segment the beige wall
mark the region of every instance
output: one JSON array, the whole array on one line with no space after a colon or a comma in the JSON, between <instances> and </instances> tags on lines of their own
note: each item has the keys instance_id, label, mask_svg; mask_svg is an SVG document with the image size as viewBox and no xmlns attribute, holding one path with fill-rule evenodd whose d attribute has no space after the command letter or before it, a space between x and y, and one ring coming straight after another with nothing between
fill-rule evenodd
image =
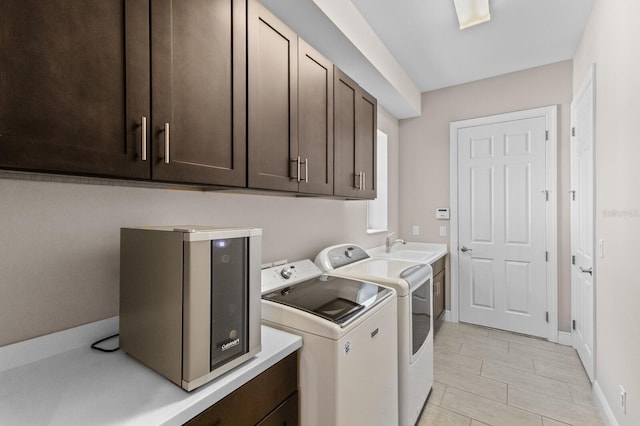
<instances>
[{"instance_id":1,"label":"beige wall","mask_svg":"<svg viewBox=\"0 0 640 426\"><path fill-rule=\"evenodd\" d=\"M637 329L640 322L640 282L637 271L640 234L640 193L638 186L640 179L640 141L638 137L638 120L640 116L640 57L638 46L640 31L637 20L640 15L640 3L635 0L596 0L592 14L574 58L574 94L581 85L591 64L595 63L596 99L596 168L595 173L596 189L595 239L604 241L604 258L596 258L595 272L596 292L596 380L621 426L640 425L640 339ZM620 384L627 390L627 415L622 413L620 402Z\"/></svg>"},{"instance_id":2,"label":"beige wall","mask_svg":"<svg viewBox=\"0 0 640 426\"><path fill-rule=\"evenodd\" d=\"M430 92L422 94L422 117L401 120L400 125L401 150L400 155L400 184L402 189L400 201L400 237L416 241L450 243L449 237L439 237L439 227L445 224L450 235L449 222L435 219L435 208L440 207L449 207L450 192L449 183L449 122L551 105L558 105L558 190L559 196L558 259L559 279L558 284L559 316L559 328L568 332L570 320L569 239L569 209L567 193L569 189L569 148L570 104L572 96L572 61L567 61ZM412 225L420 226L420 236L412 236ZM446 306L449 310L449 281L447 276Z\"/></svg>"},{"instance_id":3,"label":"beige wall","mask_svg":"<svg viewBox=\"0 0 640 426\"><path fill-rule=\"evenodd\" d=\"M118 315L119 279L119 228L125 226L197 223L225 226L254 226L263 228L263 261L267 262L286 258L292 261L315 256L323 247L348 241L361 244L366 248L384 244L384 235L366 236L366 202L162 189L76 183L6 178L5 174L0 180L0 332L0 346L51 332ZM378 126L388 135L390 188L396 188L390 198L390 223L397 228L398 146L398 121L380 108Z\"/></svg>"}]
</instances>

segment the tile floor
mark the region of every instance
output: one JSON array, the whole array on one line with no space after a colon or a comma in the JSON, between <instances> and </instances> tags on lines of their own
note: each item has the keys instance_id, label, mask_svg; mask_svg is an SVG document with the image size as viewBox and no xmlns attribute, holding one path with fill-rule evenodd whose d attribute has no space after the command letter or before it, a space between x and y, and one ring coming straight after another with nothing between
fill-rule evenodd
<instances>
[{"instance_id":1,"label":"tile floor","mask_svg":"<svg viewBox=\"0 0 640 426\"><path fill-rule=\"evenodd\" d=\"M466 324L444 322L435 336L434 351L434 369L435 383L417 426L445 426L454 425L477 426L485 425L504 426L538 425L547 426L570 425L604 425L591 394L591 385L574 349L539 339L497 330Z\"/></svg>"}]
</instances>

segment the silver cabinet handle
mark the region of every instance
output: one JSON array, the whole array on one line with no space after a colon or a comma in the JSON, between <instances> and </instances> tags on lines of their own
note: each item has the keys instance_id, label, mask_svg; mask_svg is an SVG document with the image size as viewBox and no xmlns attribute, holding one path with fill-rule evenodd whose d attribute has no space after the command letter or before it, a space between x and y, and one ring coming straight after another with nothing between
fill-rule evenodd
<instances>
[{"instance_id":1,"label":"silver cabinet handle","mask_svg":"<svg viewBox=\"0 0 640 426\"><path fill-rule=\"evenodd\" d=\"M143 116L141 119L141 157L142 161L147 161L147 117Z\"/></svg>"},{"instance_id":2,"label":"silver cabinet handle","mask_svg":"<svg viewBox=\"0 0 640 426\"><path fill-rule=\"evenodd\" d=\"M363 176L362 182L363 182L362 186L362 190L366 190L366 172L362 172Z\"/></svg>"},{"instance_id":3,"label":"silver cabinet handle","mask_svg":"<svg viewBox=\"0 0 640 426\"><path fill-rule=\"evenodd\" d=\"M354 187L359 190L361 189L361 172L356 173L358 174L354 174Z\"/></svg>"},{"instance_id":4,"label":"silver cabinet handle","mask_svg":"<svg viewBox=\"0 0 640 426\"><path fill-rule=\"evenodd\" d=\"M464 246L462 246L460 250L463 252L473 251L472 250L471 248L468 248Z\"/></svg>"},{"instance_id":5,"label":"silver cabinet handle","mask_svg":"<svg viewBox=\"0 0 640 426\"><path fill-rule=\"evenodd\" d=\"M165 135L164 134L165 146L165 155L164 162L167 164L171 163L170 162L170 127L169 123L165 123L164 129Z\"/></svg>"},{"instance_id":6,"label":"silver cabinet handle","mask_svg":"<svg viewBox=\"0 0 640 426\"><path fill-rule=\"evenodd\" d=\"M588 268L589 269L586 269L582 267L580 267L579 270L584 273L588 273L588 274L592 275L593 273L592 267Z\"/></svg>"},{"instance_id":7,"label":"silver cabinet handle","mask_svg":"<svg viewBox=\"0 0 640 426\"><path fill-rule=\"evenodd\" d=\"M295 180L298 182L300 182L300 158L299 156L295 159L290 160L291 163L295 163L296 165L296 175L294 176L290 176L290 179ZM290 174L293 174L293 171L290 171Z\"/></svg>"},{"instance_id":8,"label":"silver cabinet handle","mask_svg":"<svg viewBox=\"0 0 640 426\"><path fill-rule=\"evenodd\" d=\"M360 188L358 189L363 190L364 188L364 172L360 172Z\"/></svg>"},{"instance_id":9,"label":"silver cabinet handle","mask_svg":"<svg viewBox=\"0 0 640 426\"><path fill-rule=\"evenodd\" d=\"M309 163L308 158L305 158L304 165L305 163L305 183L307 183L309 182L308 175L308 171Z\"/></svg>"}]
</instances>

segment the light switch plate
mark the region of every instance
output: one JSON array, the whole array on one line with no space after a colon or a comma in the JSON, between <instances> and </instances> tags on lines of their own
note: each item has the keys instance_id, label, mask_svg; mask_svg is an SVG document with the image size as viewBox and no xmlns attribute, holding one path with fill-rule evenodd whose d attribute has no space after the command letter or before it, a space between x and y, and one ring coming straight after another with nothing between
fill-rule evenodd
<instances>
[{"instance_id":1,"label":"light switch plate","mask_svg":"<svg viewBox=\"0 0 640 426\"><path fill-rule=\"evenodd\" d=\"M447 236L447 227L445 226L440 226L439 232L440 236Z\"/></svg>"}]
</instances>

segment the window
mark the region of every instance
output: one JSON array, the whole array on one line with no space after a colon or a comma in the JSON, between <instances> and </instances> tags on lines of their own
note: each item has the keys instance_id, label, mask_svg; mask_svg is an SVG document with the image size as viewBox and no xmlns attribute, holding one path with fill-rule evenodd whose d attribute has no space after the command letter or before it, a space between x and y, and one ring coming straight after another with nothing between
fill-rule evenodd
<instances>
[{"instance_id":1,"label":"window","mask_svg":"<svg viewBox=\"0 0 640 426\"><path fill-rule=\"evenodd\" d=\"M388 216L388 190L387 186L388 174L388 136L378 129L377 134L377 197L375 200L367 201L367 233L370 234L380 232L386 232L388 228L387 220Z\"/></svg>"}]
</instances>

